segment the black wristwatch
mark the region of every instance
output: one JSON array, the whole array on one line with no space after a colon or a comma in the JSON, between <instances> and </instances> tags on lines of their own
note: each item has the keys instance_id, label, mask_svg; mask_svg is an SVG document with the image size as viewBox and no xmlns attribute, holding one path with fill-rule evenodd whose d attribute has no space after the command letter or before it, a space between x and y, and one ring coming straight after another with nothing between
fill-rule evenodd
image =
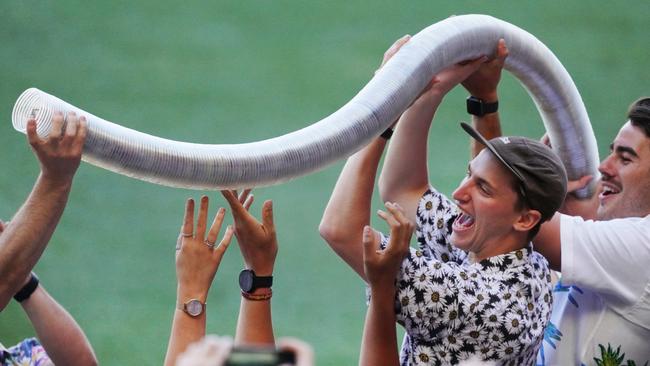
<instances>
[{"instance_id":1,"label":"black wristwatch","mask_svg":"<svg viewBox=\"0 0 650 366\"><path fill-rule=\"evenodd\" d=\"M259 288L271 288L273 281L273 276L257 276L252 269L245 269L240 272L239 278L239 282L241 290L246 293L250 293Z\"/></svg>"},{"instance_id":2,"label":"black wristwatch","mask_svg":"<svg viewBox=\"0 0 650 366\"><path fill-rule=\"evenodd\" d=\"M485 114L494 113L498 111L498 100L492 103L488 103L474 96L467 97L467 112L472 115L480 117L484 116Z\"/></svg>"},{"instance_id":3,"label":"black wristwatch","mask_svg":"<svg viewBox=\"0 0 650 366\"><path fill-rule=\"evenodd\" d=\"M22 302L28 299L33 293L39 285L39 280L37 276L32 272L29 280L13 297L17 302Z\"/></svg>"}]
</instances>

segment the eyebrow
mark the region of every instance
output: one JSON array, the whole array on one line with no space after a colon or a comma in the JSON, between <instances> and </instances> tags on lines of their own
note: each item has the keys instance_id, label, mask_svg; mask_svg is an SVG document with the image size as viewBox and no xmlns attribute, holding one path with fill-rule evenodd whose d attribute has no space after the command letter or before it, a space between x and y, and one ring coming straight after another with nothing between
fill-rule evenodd
<instances>
[{"instance_id":1,"label":"eyebrow","mask_svg":"<svg viewBox=\"0 0 650 366\"><path fill-rule=\"evenodd\" d=\"M618 146L614 147L614 143L610 144L610 151L614 151L618 153L627 153L635 157L638 157L638 155L635 150L629 147L625 146Z\"/></svg>"}]
</instances>

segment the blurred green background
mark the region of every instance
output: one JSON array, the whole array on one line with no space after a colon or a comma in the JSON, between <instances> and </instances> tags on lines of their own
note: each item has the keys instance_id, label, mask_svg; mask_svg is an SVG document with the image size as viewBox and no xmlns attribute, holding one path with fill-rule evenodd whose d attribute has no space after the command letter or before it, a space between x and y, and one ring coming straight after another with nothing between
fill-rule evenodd
<instances>
[{"instance_id":1,"label":"blurred green background","mask_svg":"<svg viewBox=\"0 0 650 366\"><path fill-rule=\"evenodd\" d=\"M9 219L28 195L39 168L23 136L11 127L10 116L14 101L24 89L35 86L108 120L152 135L199 143L235 143L256 141L294 131L333 113L359 91L371 77L388 45L405 33L412 34L452 14L487 13L526 29L553 50L572 76L584 99L603 155L622 122L629 102L650 92L648 41L650 2L572 1L516 2L456 1L360 2L338 1L310 2L272 1L139 1L7 0L0 2L0 148L3 163L0 178L0 217ZM36 269L48 291L69 310L85 330L103 365L160 365L164 357L175 300L174 245L181 221L185 199L206 193L213 197L211 212L225 203L217 193L173 189L141 182L82 163L67 208L55 234ZM365 312L363 284L329 249L317 233L320 216L342 166L341 162L319 172L279 186L257 189L254 213L258 214L261 200L273 198L281 248L276 266L273 307L276 334L298 336L314 345L319 365L347 365L356 364ZM446 98L431 132L431 179L442 191L450 193L462 176L468 156L467 137L457 128L459 120L468 120L464 107L465 91L457 89ZM236 246L232 246L221 265L208 301L208 332L233 335L239 302L237 275L243 264ZM499 93L505 133L540 137L544 128L529 96L510 75L505 76ZM0 314L0 339L6 346L34 333L19 306L13 303Z\"/></svg>"}]
</instances>

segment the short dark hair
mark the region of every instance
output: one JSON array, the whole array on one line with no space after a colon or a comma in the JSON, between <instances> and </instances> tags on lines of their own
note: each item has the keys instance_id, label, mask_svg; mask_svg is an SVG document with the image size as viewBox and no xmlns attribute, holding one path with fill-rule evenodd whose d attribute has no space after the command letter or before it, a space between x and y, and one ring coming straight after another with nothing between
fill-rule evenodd
<instances>
[{"instance_id":1,"label":"short dark hair","mask_svg":"<svg viewBox=\"0 0 650 366\"><path fill-rule=\"evenodd\" d=\"M646 136L646 137L650 138L650 97L642 97L636 101L631 104L628 110L627 115L628 118L633 125L643 130Z\"/></svg>"}]
</instances>

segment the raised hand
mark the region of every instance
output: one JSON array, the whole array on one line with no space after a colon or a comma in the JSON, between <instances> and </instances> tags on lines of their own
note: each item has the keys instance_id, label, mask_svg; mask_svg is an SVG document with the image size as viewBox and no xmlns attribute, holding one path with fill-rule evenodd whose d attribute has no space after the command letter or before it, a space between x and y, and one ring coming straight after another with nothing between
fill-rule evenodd
<instances>
[{"instance_id":1,"label":"raised hand","mask_svg":"<svg viewBox=\"0 0 650 366\"><path fill-rule=\"evenodd\" d=\"M401 47L409 41L411 37L410 35L404 35L404 36L395 41L385 52L381 63L379 67L375 73L379 71L401 48Z\"/></svg>"},{"instance_id":2,"label":"raised hand","mask_svg":"<svg viewBox=\"0 0 650 366\"><path fill-rule=\"evenodd\" d=\"M253 196L250 189L246 189L238 197L236 191L230 191L226 190L220 191L229 204L231 208L234 221L234 229L246 267L253 270L259 276L267 276L273 273L274 264L278 249L276 234L273 218L273 214L272 201L268 200L264 202L262 209L262 221L261 223L247 211L253 201Z\"/></svg>"},{"instance_id":3,"label":"raised hand","mask_svg":"<svg viewBox=\"0 0 650 366\"><path fill-rule=\"evenodd\" d=\"M498 100L497 93L497 88L500 81L503 67L509 52L504 39L500 39L498 42L495 56L485 62L473 73L466 78L462 83L463 87L472 95L487 102L493 102Z\"/></svg>"},{"instance_id":4,"label":"raised hand","mask_svg":"<svg viewBox=\"0 0 650 366\"><path fill-rule=\"evenodd\" d=\"M378 287L386 289L394 288L394 283L399 269L404 258L408 253L410 240L414 230L414 224L407 218L402 209L398 204L387 202L385 205L387 212L379 210L378 215L388 223L390 227L390 237L388 245L385 249L379 249L379 235L367 225L364 229L363 236L363 242L364 250L363 254L364 260L364 271L368 282L371 288Z\"/></svg>"},{"instance_id":5,"label":"raised hand","mask_svg":"<svg viewBox=\"0 0 650 366\"><path fill-rule=\"evenodd\" d=\"M68 113L65 119L62 113L56 112L52 119L52 127L49 136L42 140L37 134L36 121L34 118L27 121L27 139L39 161L43 177L51 182L60 183L70 183L80 163L82 151L87 133L87 126L85 117L79 117L73 112Z\"/></svg>"},{"instance_id":6,"label":"raised hand","mask_svg":"<svg viewBox=\"0 0 650 366\"><path fill-rule=\"evenodd\" d=\"M178 295L181 300L198 299L205 302L210 287L223 256L232 238L233 232L231 227L227 228L222 239L217 246L216 242L225 216L225 208L219 209L206 235L208 207L209 200L207 196L203 196L200 202L199 215L195 231L194 226L194 199L188 199L186 204L184 217L176 248L176 269L178 284Z\"/></svg>"}]
</instances>

